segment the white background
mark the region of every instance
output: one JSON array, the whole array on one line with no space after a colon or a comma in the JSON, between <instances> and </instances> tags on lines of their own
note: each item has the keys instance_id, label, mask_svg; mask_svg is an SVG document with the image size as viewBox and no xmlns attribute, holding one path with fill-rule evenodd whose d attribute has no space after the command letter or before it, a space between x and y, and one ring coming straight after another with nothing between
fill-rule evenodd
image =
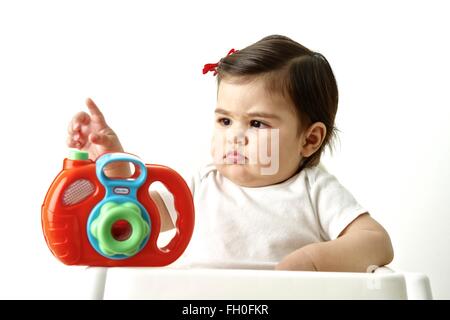
<instances>
[{"instance_id":1,"label":"white background","mask_svg":"<svg viewBox=\"0 0 450 320\"><path fill-rule=\"evenodd\" d=\"M399 270L421 272L429 275L435 298L450 299L450 260L449 256L450 228L450 131L449 78L450 72L448 31L450 27L449 10L444 1L328 1L196 1L15 1L0 2L0 98L1 176L0 193L2 202L0 236L1 249L0 298L46 299L51 298L82 298L85 294L83 267L66 267L53 258L45 243L40 226L40 208L48 187L61 168L63 159L67 154L65 143L67 125L73 114L85 109L84 101L89 95L101 106L108 121L120 136L127 151L137 154L147 162L165 164L181 172L199 164L207 157L215 98L215 80L210 73L204 77L201 72L204 63L215 62L233 48L242 48L270 34L283 34L326 56L333 68L341 91L337 125L341 131L336 153L323 159L325 164L390 233L395 247L395 259L391 266Z\"/></svg>"}]
</instances>

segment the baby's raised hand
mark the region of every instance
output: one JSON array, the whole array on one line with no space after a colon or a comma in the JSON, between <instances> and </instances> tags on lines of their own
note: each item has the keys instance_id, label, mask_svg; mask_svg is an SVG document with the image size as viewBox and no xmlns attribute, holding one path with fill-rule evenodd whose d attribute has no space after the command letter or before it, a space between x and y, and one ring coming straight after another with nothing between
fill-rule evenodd
<instances>
[{"instance_id":1,"label":"baby's raised hand","mask_svg":"<svg viewBox=\"0 0 450 320\"><path fill-rule=\"evenodd\" d=\"M85 112L79 112L73 117L69 124L68 130L67 145L71 148L75 148L87 151L89 154L89 158L95 159L100 155L106 152L123 152L123 149L118 137L112 129L108 126L102 113L92 99L88 98L86 104L89 110L89 114Z\"/></svg>"}]
</instances>

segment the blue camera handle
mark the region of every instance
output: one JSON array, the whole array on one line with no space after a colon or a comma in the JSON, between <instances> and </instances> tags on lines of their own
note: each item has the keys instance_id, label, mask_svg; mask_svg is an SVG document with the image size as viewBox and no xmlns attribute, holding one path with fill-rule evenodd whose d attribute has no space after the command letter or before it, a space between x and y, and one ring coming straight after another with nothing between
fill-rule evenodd
<instances>
[{"instance_id":1,"label":"blue camera handle","mask_svg":"<svg viewBox=\"0 0 450 320\"><path fill-rule=\"evenodd\" d=\"M122 153L109 153L104 155L97 159L96 164L96 174L100 182L105 186L106 190L106 198L117 193L113 192L115 187L121 187L128 188L130 192L128 195L131 197L136 198L136 192L139 187L144 183L147 177L147 169L142 161L137 157L133 155ZM139 176L135 179L112 179L107 177L104 172L104 167L114 162L118 162L120 161L127 162L131 162L137 165L139 172Z\"/></svg>"},{"instance_id":2,"label":"blue camera handle","mask_svg":"<svg viewBox=\"0 0 450 320\"><path fill-rule=\"evenodd\" d=\"M90 243L98 253L111 259L126 259L140 252L147 242L151 231L151 221L145 208L139 202L137 198L137 192L139 188L147 179L147 169L144 163L136 156L124 153L109 153L99 157L96 161L96 174L101 184L105 187L106 193L102 201L96 205L89 216L87 226L87 232ZM139 176L135 178L121 179L113 179L106 176L103 169L110 163L119 162L130 162L136 165L138 170ZM130 237L126 240L115 240L110 232L114 221L125 220L131 225L132 232Z\"/></svg>"}]
</instances>

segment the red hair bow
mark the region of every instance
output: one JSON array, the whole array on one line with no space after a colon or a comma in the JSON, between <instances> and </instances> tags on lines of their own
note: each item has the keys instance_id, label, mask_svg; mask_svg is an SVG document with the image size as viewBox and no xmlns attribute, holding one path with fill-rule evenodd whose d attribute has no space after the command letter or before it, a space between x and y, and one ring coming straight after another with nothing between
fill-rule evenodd
<instances>
[{"instance_id":1,"label":"red hair bow","mask_svg":"<svg viewBox=\"0 0 450 320\"><path fill-rule=\"evenodd\" d=\"M213 74L214 76L217 75L217 67L219 66L220 62L220 61L217 63L209 64L205 64L203 70L203 74L205 74L208 72L212 71L214 72ZM227 56L228 56L234 53L238 52L238 50L232 49L228 52Z\"/></svg>"}]
</instances>

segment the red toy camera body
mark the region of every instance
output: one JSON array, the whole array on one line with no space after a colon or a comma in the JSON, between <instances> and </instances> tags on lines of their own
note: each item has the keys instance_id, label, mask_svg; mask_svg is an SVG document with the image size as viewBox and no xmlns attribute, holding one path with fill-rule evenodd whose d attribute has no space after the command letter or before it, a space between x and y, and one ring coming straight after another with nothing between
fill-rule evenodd
<instances>
[{"instance_id":1,"label":"red toy camera body","mask_svg":"<svg viewBox=\"0 0 450 320\"><path fill-rule=\"evenodd\" d=\"M45 238L52 253L62 262L69 265L112 266L163 266L172 263L184 252L191 238L194 225L194 206L190 190L181 176L173 170L162 165L144 164L135 156L124 153L110 153L101 156L95 162L87 159L87 155L77 156L72 159L64 159L63 169L52 183L42 206L42 225ZM149 185L156 181L162 182L173 195L178 217L176 223L176 236L163 248L158 248L157 243L161 225L160 215L149 193ZM103 168L114 161L122 161L134 163L136 169L134 175L128 179L111 179L105 176Z\"/></svg>"}]
</instances>

